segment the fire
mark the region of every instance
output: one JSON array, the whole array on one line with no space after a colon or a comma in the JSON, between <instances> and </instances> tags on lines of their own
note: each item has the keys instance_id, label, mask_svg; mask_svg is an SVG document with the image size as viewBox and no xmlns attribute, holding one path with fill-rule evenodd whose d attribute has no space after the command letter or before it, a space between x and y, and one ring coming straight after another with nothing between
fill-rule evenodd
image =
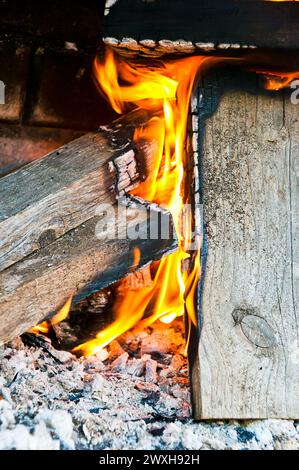
<instances>
[{"instance_id":1,"label":"fire","mask_svg":"<svg viewBox=\"0 0 299 470\"><path fill-rule=\"evenodd\" d=\"M130 64L117 57L108 48L104 60L96 59L94 66L95 77L100 87L109 99L112 106L117 113L124 113L135 107L161 112L161 117L154 116L145 127L136 129L134 140L153 138L159 145L154 159L155 167L148 179L135 190L133 194L166 207L172 215L179 240L179 249L171 255L161 260L156 268L152 284L135 291L127 291L125 296L117 298L114 307L116 320L113 324L97 334L95 339L79 346L75 350L87 355L91 355L144 318L143 323L148 324L158 319L167 324L187 312L192 322L196 325L195 296L200 270L200 256L198 252L193 260L193 268L191 272L183 269L183 261L191 257L188 251L188 240L182 235L180 224L184 202L183 190L186 159L186 131L191 94L198 71L209 62L216 60L210 57L199 56L161 63L154 68ZM186 225L192 226L191 219Z\"/></svg>"},{"instance_id":2,"label":"fire","mask_svg":"<svg viewBox=\"0 0 299 470\"><path fill-rule=\"evenodd\" d=\"M203 56L194 56L173 61L161 62L155 61L154 66L129 63L118 57L108 48L103 59L97 58L94 63L94 75L99 88L106 95L116 113L123 114L135 108L142 108L153 112L153 116L147 124L135 130L134 140L153 140L158 144L154 159L154 167L146 181L139 185L133 194L168 209L172 215L179 242L179 249L174 253L151 266L152 282L138 289L125 289L125 295L118 294L113 307L115 321L109 326L98 333L94 339L76 347L74 351L87 356L93 354L110 343L114 339L140 322L147 326L158 319L166 324L181 316L186 312L194 325L197 321L195 300L200 273L200 254L199 250L191 255L189 249L193 224L192 215L187 221L188 231L181 231L182 215L185 203L190 202L186 196L185 170L188 164L186 146L188 113L191 95L198 72L208 65L219 62L219 58ZM276 90L290 85L298 73L285 73L256 70L266 76L266 89ZM57 323L68 315L72 300L71 297L61 311L49 322L44 322L30 331L46 333L53 322ZM136 247L133 252L132 273L138 268L141 254Z\"/></svg>"},{"instance_id":3,"label":"fire","mask_svg":"<svg viewBox=\"0 0 299 470\"><path fill-rule=\"evenodd\" d=\"M277 91L291 86L293 82L297 79L299 79L299 71L293 72L275 72L263 71L259 71L259 73L265 75L265 85L264 85L267 90Z\"/></svg>"},{"instance_id":4,"label":"fire","mask_svg":"<svg viewBox=\"0 0 299 470\"><path fill-rule=\"evenodd\" d=\"M38 334L40 333L45 334L49 333L50 327L59 323L66 319L69 314L73 298L73 293L68 299L61 309L57 312L55 316L50 319L49 321L45 321L34 327L30 330L28 330L32 333Z\"/></svg>"}]
</instances>

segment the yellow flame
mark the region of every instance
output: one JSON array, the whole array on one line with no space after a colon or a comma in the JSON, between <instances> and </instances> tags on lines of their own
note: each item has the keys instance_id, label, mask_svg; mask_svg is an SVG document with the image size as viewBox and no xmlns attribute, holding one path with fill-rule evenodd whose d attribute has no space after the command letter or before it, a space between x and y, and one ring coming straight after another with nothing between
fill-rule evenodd
<instances>
[{"instance_id":1,"label":"yellow flame","mask_svg":"<svg viewBox=\"0 0 299 470\"><path fill-rule=\"evenodd\" d=\"M193 222L190 215L186 225L189 227L186 239L186 231L182 234L180 224L184 203L189 201L184 200L185 170L187 165L186 132L191 94L197 74L206 64L219 61L219 58L199 56L161 63L156 61L154 68L126 62L115 56L111 50L107 49L104 59L97 58L94 63L94 75L100 90L106 95L116 113L123 114L136 107L156 112L147 124L135 130L134 141L147 140L153 141L158 145L154 157L154 165L147 179L132 194L165 207L171 212L179 241L179 249L171 255L153 264L151 268L152 282L138 289L120 289L114 305L114 322L96 335L94 339L78 346L73 350L87 356L93 354L142 320L142 325L147 325L158 319L167 324L186 312L193 324L197 323L195 304L196 289L200 274L200 252L192 257L191 270L183 269L183 261L190 259L188 234L192 231ZM298 77L298 73L282 73L263 71L256 71L267 76L266 88L274 90L288 86L294 78ZM72 296L51 322L44 322L30 331L47 333L49 326L65 319L68 314L72 300ZM133 251L132 271L138 268L141 254L136 247Z\"/></svg>"},{"instance_id":2,"label":"yellow flame","mask_svg":"<svg viewBox=\"0 0 299 470\"><path fill-rule=\"evenodd\" d=\"M57 324L61 322L67 318L69 314L73 298L73 293L68 299L61 309L56 313L54 317L52 317L49 321L45 321L34 327L29 330L31 333L40 334L38 333L47 334L49 331L51 326Z\"/></svg>"},{"instance_id":3,"label":"yellow flame","mask_svg":"<svg viewBox=\"0 0 299 470\"><path fill-rule=\"evenodd\" d=\"M186 311L194 324L196 324L195 304L194 300L200 269L200 259L197 253L192 273L183 270L182 261L191 255L185 249L186 243L180 231L180 220L184 203L183 190L186 159L186 132L191 94L197 73L206 63L215 59L209 57L197 56L161 64L153 69L139 65L129 64L118 58L108 48L104 60L96 59L94 66L95 77L116 112L123 113L136 106L149 110L161 110L162 117L153 117L144 127L136 129L134 139L153 139L159 144L154 158L155 166L148 179L133 192L136 195L164 206L171 212L179 239L179 247L178 251L160 261L156 266L152 284L135 291L127 291L116 299L114 310L116 319L112 325L97 334L95 339L78 346L73 350L88 355L93 354L145 317L144 323L148 324L158 319L167 324ZM192 220L187 223L192 227Z\"/></svg>"},{"instance_id":4,"label":"yellow flame","mask_svg":"<svg viewBox=\"0 0 299 470\"><path fill-rule=\"evenodd\" d=\"M43 334L47 334L49 331L49 325L48 321L45 321L41 323L30 329L29 332L37 334L41 333Z\"/></svg>"},{"instance_id":5,"label":"yellow flame","mask_svg":"<svg viewBox=\"0 0 299 470\"><path fill-rule=\"evenodd\" d=\"M299 79L299 71L289 72L280 72L264 71L260 70L257 72L265 76L265 86L264 84L265 89L274 91L278 91L291 86L292 82L297 79Z\"/></svg>"}]
</instances>

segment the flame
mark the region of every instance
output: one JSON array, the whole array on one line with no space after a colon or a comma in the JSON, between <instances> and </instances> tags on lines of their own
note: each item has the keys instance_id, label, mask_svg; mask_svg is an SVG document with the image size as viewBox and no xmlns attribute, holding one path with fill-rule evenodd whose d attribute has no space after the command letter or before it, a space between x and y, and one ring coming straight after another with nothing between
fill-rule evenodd
<instances>
[{"instance_id":1,"label":"flame","mask_svg":"<svg viewBox=\"0 0 299 470\"><path fill-rule=\"evenodd\" d=\"M134 247L133 252L133 261L132 270L137 269L138 266L140 261L141 255L140 249L138 247Z\"/></svg>"},{"instance_id":2,"label":"flame","mask_svg":"<svg viewBox=\"0 0 299 470\"><path fill-rule=\"evenodd\" d=\"M265 76L265 82L264 86L266 90L278 91L291 86L294 81L299 78L299 71L291 72L278 72L264 71L260 70L257 72Z\"/></svg>"},{"instance_id":3,"label":"flame","mask_svg":"<svg viewBox=\"0 0 299 470\"><path fill-rule=\"evenodd\" d=\"M49 322L47 321L45 321L37 325L29 330L30 333L40 334L47 334L49 331Z\"/></svg>"},{"instance_id":4,"label":"flame","mask_svg":"<svg viewBox=\"0 0 299 470\"><path fill-rule=\"evenodd\" d=\"M134 141L154 141L157 145L154 157L154 165L149 176L132 194L153 202L168 209L172 215L180 246L177 251L159 262L153 263L151 269L152 281L137 290L133 288L120 289L114 305L114 322L96 335L94 339L78 346L72 351L89 356L106 346L114 339L140 322L145 326L150 324L158 319L165 324L171 323L175 318L181 316L186 312L194 325L197 321L195 296L200 274L200 251L190 256L189 248L193 224L192 215L187 218L187 230L181 231L182 214L185 202L189 202L184 191L187 161L186 142L186 133L190 100L194 82L199 71L209 64L219 62L219 57L195 56L163 63L156 61L154 67L126 62L107 49L104 59L96 58L94 65L94 76L99 89L106 95L116 113L123 114L135 108L139 108L153 111L153 116L146 125L136 129L134 135ZM265 87L270 90L277 90L290 86L293 80L299 77L298 71L288 73L254 70L266 76ZM51 325L58 323L68 316L73 296L71 296L64 306L50 322L44 322L30 330L36 333L47 333ZM140 250L136 247L133 251L132 273L138 268L141 256ZM184 268L187 262L189 269Z\"/></svg>"},{"instance_id":5,"label":"flame","mask_svg":"<svg viewBox=\"0 0 299 470\"><path fill-rule=\"evenodd\" d=\"M29 330L29 332L37 334L41 334L39 333L45 334L49 333L50 329L51 326L59 323L66 319L69 314L73 298L73 293L68 299L61 309L56 313L54 317L52 317L49 321L45 321L34 327Z\"/></svg>"},{"instance_id":6,"label":"flame","mask_svg":"<svg viewBox=\"0 0 299 470\"><path fill-rule=\"evenodd\" d=\"M155 166L148 179L135 190L133 194L166 207L172 215L179 241L179 250L160 261L157 266L150 286L143 287L137 291L127 290L124 296L119 295L114 306L116 320L113 324L97 334L95 339L78 346L73 350L88 355L93 354L144 318L143 323L148 324L158 319L166 324L187 312L192 322L196 324L195 300L196 288L200 271L200 258L198 252L192 261L194 265L191 273L183 269L182 262L190 257L188 250L188 241L181 233L181 219L184 202L183 190L186 159L186 132L191 94L198 71L209 62L216 60L211 57L198 56L156 64L154 68L128 63L114 55L108 48L104 60L96 59L94 65L94 72L98 85L108 98L115 111L120 114L126 112L135 107L161 112L161 117L154 116L144 127L136 129L134 137L135 142L141 139L153 139L159 144L154 158ZM192 226L192 220L188 220L187 225Z\"/></svg>"}]
</instances>

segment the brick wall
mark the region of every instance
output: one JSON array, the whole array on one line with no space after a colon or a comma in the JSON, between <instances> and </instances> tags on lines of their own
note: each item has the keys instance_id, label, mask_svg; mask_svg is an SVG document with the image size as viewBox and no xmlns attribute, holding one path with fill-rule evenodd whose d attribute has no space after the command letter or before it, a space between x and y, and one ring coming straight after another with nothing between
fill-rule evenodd
<instances>
[{"instance_id":1,"label":"brick wall","mask_svg":"<svg viewBox=\"0 0 299 470\"><path fill-rule=\"evenodd\" d=\"M100 2L87 0L82 7L79 2L45 2L43 8L40 2L22 2L22 9L17 11L12 7L7 7L2 14L0 22L0 79L5 83L5 104L0 104L0 176L28 162L40 157L86 132L112 120L114 116L106 102L97 91L92 79L91 69L101 35L100 28L102 11Z\"/></svg>"}]
</instances>

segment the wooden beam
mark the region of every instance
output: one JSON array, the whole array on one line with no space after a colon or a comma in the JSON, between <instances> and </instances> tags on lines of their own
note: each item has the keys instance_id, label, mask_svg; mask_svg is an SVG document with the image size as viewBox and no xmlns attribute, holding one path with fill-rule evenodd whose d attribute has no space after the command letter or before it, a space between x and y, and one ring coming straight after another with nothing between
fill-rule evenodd
<instances>
[{"instance_id":1,"label":"wooden beam","mask_svg":"<svg viewBox=\"0 0 299 470\"><path fill-rule=\"evenodd\" d=\"M195 417L199 419L239 419L282 418L295 419L299 418L298 316L299 287L298 276L298 254L299 194L298 190L299 136L298 105L292 104L289 95L269 93L257 89L255 76L231 77L220 73L204 80L208 87L199 89L199 123L206 119L201 151L203 167L202 195L204 206L205 234L206 238L203 250L203 270L200 291L200 341L191 368ZM215 112L215 98L220 102Z\"/></svg>"},{"instance_id":2,"label":"wooden beam","mask_svg":"<svg viewBox=\"0 0 299 470\"><path fill-rule=\"evenodd\" d=\"M146 40L152 40L158 42L162 40L173 41L181 40L194 44L204 44L244 46L256 46L262 48L298 49L299 39L299 2L276 2L257 0L171 0L148 1L140 0L118 0L111 8L108 14L104 18L104 36L126 42L128 37L138 42Z\"/></svg>"},{"instance_id":3,"label":"wooden beam","mask_svg":"<svg viewBox=\"0 0 299 470\"><path fill-rule=\"evenodd\" d=\"M157 225L163 216L172 224L170 214L153 204L127 196L127 192L145 179L151 165L153 143L144 142L137 148L132 142L134 128L148 118L147 113L136 111L96 133L88 134L40 160L0 179L1 206L0 215L1 264L0 273L0 345L52 316L72 294L75 302L132 273L137 248L140 258L134 269L138 269L176 249L177 243L175 235L169 240L149 238L149 222ZM159 230L151 226L158 234Z\"/></svg>"}]
</instances>

